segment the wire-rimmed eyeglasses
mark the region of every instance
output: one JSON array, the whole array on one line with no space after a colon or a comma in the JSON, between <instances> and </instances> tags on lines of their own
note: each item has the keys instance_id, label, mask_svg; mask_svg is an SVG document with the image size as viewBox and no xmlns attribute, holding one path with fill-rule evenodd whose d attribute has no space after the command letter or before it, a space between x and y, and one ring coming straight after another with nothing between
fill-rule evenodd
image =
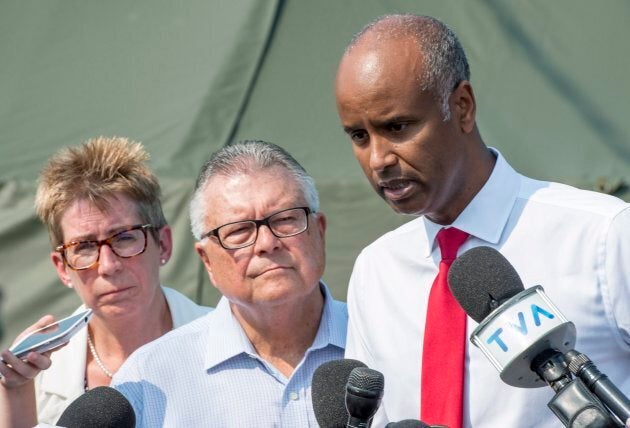
<instances>
[{"instance_id":1,"label":"wire-rimmed eyeglasses","mask_svg":"<svg viewBox=\"0 0 630 428\"><path fill-rule=\"evenodd\" d=\"M151 224L131 226L110 236L102 240L86 240L74 241L57 246L54 251L61 253L64 260L69 267L74 270L83 270L88 269L96 265L99 260L100 254L100 250L103 245L108 245L116 256L123 258L131 258L144 252L147 245L147 229L156 227Z\"/></svg>"},{"instance_id":2,"label":"wire-rimmed eyeglasses","mask_svg":"<svg viewBox=\"0 0 630 428\"><path fill-rule=\"evenodd\" d=\"M284 238L294 236L304 232L308 226L308 215L314 212L308 207L296 207L277 212L267 217L260 220L247 220L228 223L218 227L202 235L201 239L212 236L216 237L219 243L223 248L232 250L246 247L255 244L260 226L264 225L268 227L274 236L280 238Z\"/></svg>"}]
</instances>

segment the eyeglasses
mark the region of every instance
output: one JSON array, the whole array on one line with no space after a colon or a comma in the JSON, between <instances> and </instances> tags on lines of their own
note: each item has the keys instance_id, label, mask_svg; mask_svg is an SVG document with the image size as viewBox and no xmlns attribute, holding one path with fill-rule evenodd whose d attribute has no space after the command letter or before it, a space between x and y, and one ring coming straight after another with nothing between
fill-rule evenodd
<instances>
[{"instance_id":1,"label":"eyeglasses","mask_svg":"<svg viewBox=\"0 0 630 428\"><path fill-rule=\"evenodd\" d=\"M83 270L88 269L97 264L100 256L100 250L103 245L108 245L116 256L123 258L131 258L144 252L147 245L147 230L156 226L149 224L144 225L135 225L114 234L106 239L100 240L95 240L73 241L56 247L55 251L60 252L64 260L69 267L74 270Z\"/></svg>"},{"instance_id":2,"label":"eyeglasses","mask_svg":"<svg viewBox=\"0 0 630 428\"><path fill-rule=\"evenodd\" d=\"M275 237L282 238L291 237L299 234L305 231L308 226L308 215L314 212L309 207L297 207L280 211L260 220L250 220L234 222L225 224L206 233L200 238L215 236L222 247L226 249L237 249L246 247L254 244L257 238L259 228L263 225L267 226Z\"/></svg>"}]
</instances>

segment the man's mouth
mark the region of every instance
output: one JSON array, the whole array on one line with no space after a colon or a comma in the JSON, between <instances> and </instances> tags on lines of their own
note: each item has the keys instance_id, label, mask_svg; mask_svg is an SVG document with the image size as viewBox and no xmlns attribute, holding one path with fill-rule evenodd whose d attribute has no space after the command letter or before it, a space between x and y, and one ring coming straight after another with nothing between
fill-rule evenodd
<instances>
[{"instance_id":1,"label":"man's mouth","mask_svg":"<svg viewBox=\"0 0 630 428\"><path fill-rule=\"evenodd\" d=\"M410 196L413 192L415 185L413 181L405 179L393 179L395 180L382 181L378 183L386 199L393 201L404 199Z\"/></svg>"},{"instance_id":2,"label":"man's mouth","mask_svg":"<svg viewBox=\"0 0 630 428\"><path fill-rule=\"evenodd\" d=\"M268 274L274 274L282 271L286 269L287 269L287 267L280 265L276 265L274 266L270 266L260 270L256 276L260 276Z\"/></svg>"}]
</instances>

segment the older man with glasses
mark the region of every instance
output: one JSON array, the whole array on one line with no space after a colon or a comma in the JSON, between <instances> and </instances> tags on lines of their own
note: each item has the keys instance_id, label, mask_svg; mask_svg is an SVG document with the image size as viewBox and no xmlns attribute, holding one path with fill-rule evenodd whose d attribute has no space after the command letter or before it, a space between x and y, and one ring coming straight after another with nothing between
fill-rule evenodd
<instances>
[{"instance_id":1,"label":"older man with glasses","mask_svg":"<svg viewBox=\"0 0 630 428\"><path fill-rule=\"evenodd\" d=\"M324 271L326 217L319 210L318 196L312 178L286 151L272 144L258 141L248 141L225 147L214 154L202 167L190 205L192 232L198 240L195 246L212 282L224 296L211 314L141 349L132 356L114 378L114 386L125 395L135 409L138 426L317 426L310 398L310 389L313 372L322 363L343 357L347 318L345 304L335 301L320 278Z\"/></svg>"}]
</instances>

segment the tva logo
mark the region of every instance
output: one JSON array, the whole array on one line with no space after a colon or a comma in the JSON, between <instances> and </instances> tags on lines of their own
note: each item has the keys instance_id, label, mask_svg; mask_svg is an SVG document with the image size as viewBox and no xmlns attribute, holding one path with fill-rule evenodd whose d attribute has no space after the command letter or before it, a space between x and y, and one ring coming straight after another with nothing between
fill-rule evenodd
<instances>
[{"instance_id":1,"label":"tva logo","mask_svg":"<svg viewBox=\"0 0 630 428\"><path fill-rule=\"evenodd\" d=\"M555 318L555 315L535 304L530 304L530 311L527 315L531 315L531 319L528 324L531 325L533 320L533 327L541 327L541 315L551 320ZM525 314L522 310L517 313L518 323L509 322L506 328L510 328L511 330L519 332L523 336L527 336L529 331ZM495 342L503 352L508 352L508 346L501 337L504 331L503 327L498 327L488 338L486 342L490 345Z\"/></svg>"}]
</instances>

